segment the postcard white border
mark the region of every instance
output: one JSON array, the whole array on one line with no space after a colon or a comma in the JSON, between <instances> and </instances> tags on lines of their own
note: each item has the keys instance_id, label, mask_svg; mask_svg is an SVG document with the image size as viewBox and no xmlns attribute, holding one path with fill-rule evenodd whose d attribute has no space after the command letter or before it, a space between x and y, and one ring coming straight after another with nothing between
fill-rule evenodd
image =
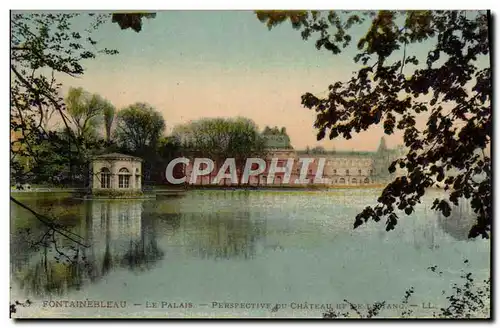
<instances>
[{"instance_id":1,"label":"postcard white border","mask_svg":"<svg viewBox=\"0 0 500 328\"><path fill-rule=\"evenodd\" d=\"M164 9L178 10L185 9L227 10L262 9L329 9L333 6L338 9L367 9L371 8L392 9L492 9L494 18L495 63L499 57L498 43L499 38L498 29L500 13L498 0L494 1L479 0L469 1L460 0L439 2L428 0L422 0L409 2L405 1L383 0L372 1L350 0L338 0L334 1L316 0L301 1L293 0L284 1L270 0L242 0L238 1L218 0L195 0L159 1L143 0L139 1L117 0L106 1L92 0L77 2L58 0L20 0L13 2L1 2L1 32L1 44L8 48L9 40L9 9L66 9L70 10L143 9L153 10ZM1 221L3 237L1 241L1 286L3 291L0 295L4 310L0 320L2 327L12 327L15 321L8 319L7 305L10 301L9 296L9 222L8 217L10 205L9 198L10 188L9 177L10 145L7 141L10 136L10 129L7 124L9 96L9 76L10 72L8 68L9 54L6 48L0 52L2 76L0 92L1 102L6 107L1 115L0 135L4 135L3 140L0 144L0 183L0 207L7 213ZM243 323L249 326L264 327L273 325L277 322L237 322L231 321L223 324L231 326ZM77 324L82 327L107 327L111 322L98 322L84 321ZM494 138L495 166L493 171L497 173L499 147L499 143L496 137L497 129L495 127ZM194 325L202 322L162 322L158 324L179 325ZM437 322L412 322L416 326L426 327L441 324ZM49 326L56 324L64 325L77 323L65 321L59 322L37 322ZM130 321L125 324L132 326L142 326L151 322L144 322ZM499 94L498 78L494 84L494 95L496 100ZM303 326L311 326L317 322L306 322L302 321L295 323ZM495 205L500 204L500 197L497 190L494 197ZM351 325L358 326L368 324L359 321ZM377 324L390 324L386 320ZM498 252L495 252L495 260L498 260ZM392 323L400 326L405 322ZM495 101L494 108L498 107L498 101ZM222 322L216 321L211 323L217 325ZM482 324L479 322L472 322L467 324ZM495 180L496 183L498 179L498 172ZM453 325L457 322L447 322ZM281 322L282 325L290 322ZM498 304L497 298L494 304Z\"/></svg>"}]
</instances>

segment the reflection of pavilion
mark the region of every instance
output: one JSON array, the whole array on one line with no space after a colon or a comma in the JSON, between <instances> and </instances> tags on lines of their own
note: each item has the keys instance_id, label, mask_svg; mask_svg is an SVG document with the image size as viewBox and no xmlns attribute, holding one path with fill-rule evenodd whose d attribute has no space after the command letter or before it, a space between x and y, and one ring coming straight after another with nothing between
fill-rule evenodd
<instances>
[{"instance_id":1,"label":"reflection of pavilion","mask_svg":"<svg viewBox=\"0 0 500 328\"><path fill-rule=\"evenodd\" d=\"M96 201L92 202L91 208L92 230L91 235L94 240L99 241L110 239L114 242L127 242L131 240L140 239L141 235L141 225L142 201L111 201Z\"/></svg>"},{"instance_id":2,"label":"reflection of pavilion","mask_svg":"<svg viewBox=\"0 0 500 328\"><path fill-rule=\"evenodd\" d=\"M143 209L143 202L140 200L134 200L100 201L94 200L90 206L90 214L87 218L88 229L87 230L89 241L92 245L92 260L97 264L94 268L95 272L98 276L103 274L115 267L127 267L130 269L141 269L149 267L154 262L162 257L163 253L157 246L156 236L154 226L154 222L142 217Z\"/></svg>"}]
</instances>

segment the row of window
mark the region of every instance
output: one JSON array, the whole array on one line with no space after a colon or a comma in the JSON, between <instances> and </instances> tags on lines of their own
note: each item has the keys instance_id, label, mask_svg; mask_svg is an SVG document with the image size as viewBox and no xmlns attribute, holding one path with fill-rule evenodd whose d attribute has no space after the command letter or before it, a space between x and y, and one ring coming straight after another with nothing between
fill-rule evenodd
<instances>
[{"instance_id":1,"label":"row of window","mask_svg":"<svg viewBox=\"0 0 500 328\"><path fill-rule=\"evenodd\" d=\"M360 179L359 182L356 178L352 178L351 181L351 183L356 183L361 182L366 183L370 183L370 179L368 178L363 179L365 180ZM342 178L334 180L334 183L346 184L346 180L345 178ZM277 183L281 183L281 177L277 176L278 177L275 177ZM261 181L266 181L267 177L265 176L261 176Z\"/></svg>"},{"instance_id":2,"label":"row of window","mask_svg":"<svg viewBox=\"0 0 500 328\"><path fill-rule=\"evenodd\" d=\"M348 169L346 170L345 171L345 175L348 175L346 176L350 175L350 171ZM369 175L372 175L373 174L373 170L369 170ZM337 174L337 170L335 168L333 171L333 174ZM358 170L358 174L361 175L362 175L362 170Z\"/></svg>"},{"instance_id":3,"label":"row of window","mask_svg":"<svg viewBox=\"0 0 500 328\"><path fill-rule=\"evenodd\" d=\"M326 164L327 166L338 165L369 165L373 162L370 160L353 160L329 159Z\"/></svg>"},{"instance_id":4,"label":"row of window","mask_svg":"<svg viewBox=\"0 0 500 328\"><path fill-rule=\"evenodd\" d=\"M326 162L326 166L340 165L344 165L348 166L353 165L364 165L369 166L372 162L372 160L368 159L327 159ZM286 163L287 159L279 159L277 163L279 164L277 165L283 165Z\"/></svg>"},{"instance_id":5,"label":"row of window","mask_svg":"<svg viewBox=\"0 0 500 328\"><path fill-rule=\"evenodd\" d=\"M361 179L357 180L356 178L351 178L350 181L355 184L359 182L360 183L370 184L370 180L369 178ZM341 179L336 179L332 182L340 184L345 184L348 179L343 178L339 178ZM263 184L267 183L267 176L263 175L261 176L260 177L260 183ZM276 176L274 182L274 183L281 184L282 180L281 176ZM232 180L228 179L223 179L222 184L226 185L230 185ZM209 183L208 179L204 179L202 178L200 182L204 185L204 183L209 184ZM255 181L256 180L252 179L250 181L251 183Z\"/></svg>"},{"instance_id":6,"label":"row of window","mask_svg":"<svg viewBox=\"0 0 500 328\"><path fill-rule=\"evenodd\" d=\"M302 171L298 168L293 171L297 174L298 174ZM349 176L350 174L350 170L346 169L348 170L345 170L345 175ZM373 170L371 169L367 172L369 172L369 175L373 175ZM309 174L313 174L313 170L311 169L309 169L308 172ZM333 174L337 175L337 169L334 169L333 172ZM362 170L358 170L358 175L362 175ZM257 169L252 167L253 170Z\"/></svg>"},{"instance_id":7,"label":"row of window","mask_svg":"<svg viewBox=\"0 0 500 328\"><path fill-rule=\"evenodd\" d=\"M129 188L130 186L130 175L129 170L125 168L121 168L118 173L118 187L121 188ZM101 169L100 178L101 184L101 188L111 188L111 173L109 169L105 167ZM137 181L137 185L139 181L139 177L136 177ZM138 169L135 170L138 172Z\"/></svg>"},{"instance_id":8,"label":"row of window","mask_svg":"<svg viewBox=\"0 0 500 328\"><path fill-rule=\"evenodd\" d=\"M345 175L349 176L350 175L350 171L349 170L345 170ZM337 175L337 171L335 168L333 171L333 174ZM369 175L373 175L373 170L369 170ZM358 174L361 175L362 175L362 170L358 170ZM309 174L312 174L313 172L313 170L309 170ZM295 172L298 173L301 171L297 169Z\"/></svg>"}]
</instances>

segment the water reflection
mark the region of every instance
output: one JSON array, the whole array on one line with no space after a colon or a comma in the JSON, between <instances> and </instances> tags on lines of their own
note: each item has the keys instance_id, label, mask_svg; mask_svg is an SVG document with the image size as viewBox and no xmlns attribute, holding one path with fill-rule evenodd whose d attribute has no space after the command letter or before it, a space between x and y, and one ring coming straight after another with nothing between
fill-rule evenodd
<instances>
[{"instance_id":1,"label":"water reflection","mask_svg":"<svg viewBox=\"0 0 500 328\"><path fill-rule=\"evenodd\" d=\"M217 260L222 259L250 259L254 257L256 253L256 244L258 240L264 236L264 226L262 221L252 221L250 211L242 211L230 213L226 212L206 213L200 216L198 213L189 213L183 215L185 224L183 233L185 237L185 241L191 254L200 258ZM189 231L194 224L198 225L197 229L193 231Z\"/></svg>"},{"instance_id":2,"label":"water reflection","mask_svg":"<svg viewBox=\"0 0 500 328\"><path fill-rule=\"evenodd\" d=\"M353 218L367 203L365 194L326 193L239 192L189 192L184 197L158 200L74 201L38 201L31 204L38 211L62 213L73 213L62 220L70 230L82 236L90 247L71 249L74 243L60 236L57 237L57 246L75 259L68 266L53 245L37 248L30 247L32 242L41 238L45 232L44 226L25 212L12 206L11 262L12 280L26 297L45 297L49 294L67 294L70 290L83 289L86 297L97 297L95 290L87 287L107 276L103 290L111 295L128 295L123 285L122 277L136 294L139 289L150 297L158 290L158 298L166 294L181 298L187 290L194 299L202 299L207 292L223 298L230 294L244 293L258 298L267 293L269 298L280 296L293 302L309 293L330 298L332 285L347 294L350 289L357 290L360 280L385 279L385 267L404 270L425 269L428 263L439 263L445 258L457 258L461 264L463 251L482 255L476 246L466 243L457 243L453 239L463 238L456 231L468 231L455 222L455 216L441 220L427 202L409 217L401 216L401 221L393 232L385 232L383 223L370 222L353 231ZM139 275L149 269L148 279L133 279L119 273L127 271ZM401 275L398 286L406 288L413 270ZM31 230L30 240L17 233L28 226ZM391 284L400 277L394 274L386 283ZM168 276L175 284L161 285ZM370 291L362 286L358 295ZM214 283L206 284L206 277L210 277ZM335 285L340 279L346 283Z\"/></svg>"},{"instance_id":3,"label":"water reflection","mask_svg":"<svg viewBox=\"0 0 500 328\"><path fill-rule=\"evenodd\" d=\"M21 288L35 295L43 295L49 293L63 294L69 289L78 289L87 282L95 282L113 270L121 268L126 268L130 270L144 270L149 269L165 255L158 245L155 224L155 220L143 215L143 202L138 200L130 201L94 201L81 202L85 215L82 217L73 217L77 224L69 229L84 238L88 248L80 247L62 236L56 234L53 239L36 245L33 244L44 232L43 227L36 227L38 231L27 238L23 238L21 234L13 234L12 238L15 248L12 255L11 266L13 277L20 283Z\"/></svg>"},{"instance_id":4,"label":"water reflection","mask_svg":"<svg viewBox=\"0 0 500 328\"><path fill-rule=\"evenodd\" d=\"M247 195L226 193L215 198L187 197L181 200L177 198L159 201L121 200L103 200L83 201L78 204L80 216L74 216L67 228L83 237L88 248L79 247L69 240L57 234L54 241L33 247L33 241L38 240L43 236L46 230L33 219L31 228L34 232L27 238L18 233L13 233L11 240L12 249L11 268L13 278L27 294L42 296L49 294L63 294L72 289L79 289L86 284L96 282L113 271L124 269L136 272L153 269L159 260L175 257L218 260L241 259L251 259L255 256L258 242L265 243L266 222L258 210L250 211L251 204Z\"/></svg>"},{"instance_id":5,"label":"water reflection","mask_svg":"<svg viewBox=\"0 0 500 328\"><path fill-rule=\"evenodd\" d=\"M473 211L468 200L464 199L459 199L458 206L451 204L451 213L449 217L445 217L444 215L439 212L437 216L438 217L437 221L440 228L456 240L469 240L468 235L470 230L476 221L477 220L477 216Z\"/></svg>"},{"instance_id":6,"label":"water reflection","mask_svg":"<svg viewBox=\"0 0 500 328\"><path fill-rule=\"evenodd\" d=\"M256 245L265 239L266 231L266 220L259 208L258 204L254 204L248 193L234 192L222 192L208 193L202 197L195 193L188 195L180 201L174 200L158 202L145 207L147 217L155 217L160 230L168 237L161 241L168 248L168 252L173 254L183 252L179 256L216 260L243 259L252 259L256 253ZM164 229L165 222L170 222Z\"/></svg>"}]
</instances>

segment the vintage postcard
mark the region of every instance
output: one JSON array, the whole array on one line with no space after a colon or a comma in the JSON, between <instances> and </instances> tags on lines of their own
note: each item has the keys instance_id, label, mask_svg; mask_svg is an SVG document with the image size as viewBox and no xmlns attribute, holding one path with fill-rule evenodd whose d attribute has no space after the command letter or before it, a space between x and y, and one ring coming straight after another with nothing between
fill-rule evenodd
<instances>
[{"instance_id":1,"label":"vintage postcard","mask_svg":"<svg viewBox=\"0 0 500 328\"><path fill-rule=\"evenodd\" d=\"M10 12L10 314L12 318L313 318L335 319L490 318L491 228L492 214L491 11L283 10L239 11L14 11Z\"/></svg>"}]
</instances>

